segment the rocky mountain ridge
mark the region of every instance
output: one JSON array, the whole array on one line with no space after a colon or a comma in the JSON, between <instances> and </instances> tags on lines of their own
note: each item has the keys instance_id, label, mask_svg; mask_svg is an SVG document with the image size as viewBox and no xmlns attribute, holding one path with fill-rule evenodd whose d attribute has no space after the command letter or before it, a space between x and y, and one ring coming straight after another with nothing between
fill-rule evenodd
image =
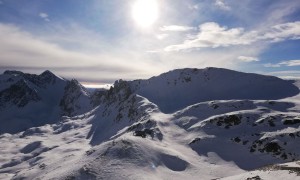
<instances>
[{"instance_id":1,"label":"rocky mountain ridge","mask_svg":"<svg viewBox=\"0 0 300 180\"><path fill-rule=\"evenodd\" d=\"M14 108L14 114L9 114L12 118L19 110L22 117L13 121L22 122L27 119L38 119L46 123L32 125L13 133L1 133L0 138L0 174L0 179L140 179L252 179L268 179L277 177L279 172L284 179L292 179L299 178L297 163L300 159L300 105L299 86L295 83L272 77L238 72L224 69L212 68L204 69L187 69L175 70L147 80L137 80L131 81L117 80L109 90L91 94L75 80L68 81L60 78L45 84L46 88L41 87L32 82L41 82L37 80L22 79L18 74L11 77L1 75L0 80L5 84L8 78L14 79L6 88L0 83L1 93L6 91L17 82L14 78L25 81L31 90L35 90L39 98L35 101L28 97L34 97L25 88L27 97L30 101L21 108L14 104L5 107L3 111ZM53 122L45 120L45 116L38 114L47 107L52 107L52 111L57 119ZM4 127L13 126L11 121L5 121L1 120ZM50 93L46 90L51 87L58 91ZM55 93L59 93L59 98L52 102ZM44 106L41 102L46 102L54 106ZM32 116L22 116L28 113Z\"/></svg>"},{"instance_id":2,"label":"rocky mountain ridge","mask_svg":"<svg viewBox=\"0 0 300 180\"><path fill-rule=\"evenodd\" d=\"M70 81L57 76L48 70L39 75L24 73L19 71L5 71L0 77L0 111L2 115L0 120L2 124L11 121L15 123L10 127L4 127L0 128L0 132L17 132L33 126L37 126L45 124L59 121L62 115L77 115L88 111L92 109L92 105L90 105L90 96L91 96L83 86L75 80ZM14 120L22 116L24 120Z\"/></svg>"}]
</instances>

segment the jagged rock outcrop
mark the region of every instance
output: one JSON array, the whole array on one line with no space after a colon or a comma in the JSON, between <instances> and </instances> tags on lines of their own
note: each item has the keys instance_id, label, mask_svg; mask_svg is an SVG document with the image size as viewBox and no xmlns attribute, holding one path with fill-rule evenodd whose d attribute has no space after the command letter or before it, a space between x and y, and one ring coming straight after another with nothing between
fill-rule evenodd
<instances>
[{"instance_id":1,"label":"jagged rock outcrop","mask_svg":"<svg viewBox=\"0 0 300 180\"><path fill-rule=\"evenodd\" d=\"M78 115L78 114L86 112L91 108L90 95L86 89L77 81L77 80L73 79L71 81L67 82L67 84L64 89L64 95L59 104L62 110L63 115L71 116Z\"/></svg>"},{"instance_id":2,"label":"jagged rock outcrop","mask_svg":"<svg viewBox=\"0 0 300 180\"><path fill-rule=\"evenodd\" d=\"M10 105L14 105L18 107L23 107L32 101L35 102L39 101L41 99L37 93L37 90L29 86L29 84L23 79L19 80L19 81L12 85L8 88L0 92L0 108L9 107Z\"/></svg>"}]
</instances>

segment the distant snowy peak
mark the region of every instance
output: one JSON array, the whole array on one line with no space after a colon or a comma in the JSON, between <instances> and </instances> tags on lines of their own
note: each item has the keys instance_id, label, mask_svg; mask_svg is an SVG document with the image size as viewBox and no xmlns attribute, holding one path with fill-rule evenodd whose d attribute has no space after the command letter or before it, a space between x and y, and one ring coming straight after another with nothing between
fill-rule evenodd
<instances>
[{"instance_id":1,"label":"distant snowy peak","mask_svg":"<svg viewBox=\"0 0 300 180\"><path fill-rule=\"evenodd\" d=\"M3 73L4 76L5 74L8 79L8 81L14 81L14 79L18 79L21 78L31 82L32 83L37 86L40 87L46 88L47 85L50 85L56 83L56 81L64 81L63 79L57 76L48 70L45 71L39 75L24 73L19 71L9 70L8 70Z\"/></svg>"},{"instance_id":2,"label":"distant snowy peak","mask_svg":"<svg viewBox=\"0 0 300 180\"><path fill-rule=\"evenodd\" d=\"M5 71L0 77L0 112L1 116L0 120L0 124L6 124L6 128L0 128L0 133L5 132L14 133L28 128L51 123L54 123L60 120L63 115L71 116L85 113L91 110L93 106L91 104L90 95L87 91L78 81L74 80L70 81L59 77L47 70L39 75L25 73L18 71ZM9 123L13 121L15 123Z\"/></svg>"},{"instance_id":3,"label":"distant snowy peak","mask_svg":"<svg viewBox=\"0 0 300 180\"><path fill-rule=\"evenodd\" d=\"M12 70L7 70L2 74L7 75L20 76L24 75L24 73L20 71Z\"/></svg>"},{"instance_id":4,"label":"distant snowy peak","mask_svg":"<svg viewBox=\"0 0 300 180\"><path fill-rule=\"evenodd\" d=\"M52 71L47 70L45 71L38 76L41 82L52 84L53 84L57 81L56 80L60 79L58 80L62 80L62 79L51 72Z\"/></svg>"},{"instance_id":5,"label":"distant snowy peak","mask_svg":"<svg viewBox=\"0 0 300 180\"><path fill-rule=\"evenodd\" d=\"M226 69L218 68L192 69L187 68L185 69L177 69L146 80L137 80L129 82L132 90L136 93L147 98L159 106L162 111L167 112L172 112L193 104L200 102L215 100L244 99L250 99L254 100L263 99L278 99L295 95L299 92L299 89L290 82L271 76L267 76L250 73L244 73Z\"/></svg>"},{"instance_id":6,"label":"distant snowy peak","mask_svg":"<svg viewBox=\"0 0 300 180\"><path fill-rule=\"evenodd\" d=\"M67 81L58 77L48 70L44 72L39 75L25 73L18 71L12 71L8 70L3 73L0 77L0 106L4 107L8 107L14 105L18 107L22 107L26 106L30 102L37 102L45 99L49 99L48 97L44 97L46 93L52 97L59 96L58 94L52 96L47 92L47 88L50 92L55 86L56 89L64 86ZM49 103L48 101L44 103ZM51 101L53 101L53 97L52 99ZM53 87L48 86L54 86Z\"/></svg>"},{"instance_id":7,"label":"distant snowy peak","mask_svg":"<svg viewBox=\"0 0 300 180\"><path fill-rule=\"evenodd\" d=\"M12 85L8 88L0 92L0 107L6 107L10 105L15 105L18 107L23 107L29 103L31 101L37 102L37 101L41 100L41 99L37 93L36 89L33 88L29 86L27 82L23 79L21 79L14 84Z\"/></svg>"},{"instance_id":8,"label":"distant snowy peak","mask_svg":"<svg viewBox=\"0 0 300 180\"><path fill-rule=\"evenodd\" d=\"M51 71L47 70L39 75L25 73L18 71L5 71L0 77L0 106L4 107L8 102L13 101L9 104L13 104L19 107L23 107L31 101L37 101L42 100L44 104L48 104L50 106L60 106L62 110L64 115L72 115L81 113L85 113L81 110L87 110L87 108L90 108L90 94L77 80L73 79L70 81L59 77L54 74Z\"/></svg>"},{"instance_id":9,"label":"distant snowy peak","mask_svg":"<svg viewBox=\"0 0 300 180\"><path fill-rule=\"evenodd\" d=\"M89 93L77 80L73 79L71 81L67 82L67 85L65 86L64 93L62 100L60 102L60 107L61 107L63 111L63 115L67 115L70 116L75 115L86 112L90 109L91 109L90 95Z\"/></svg>"}]
</instances>

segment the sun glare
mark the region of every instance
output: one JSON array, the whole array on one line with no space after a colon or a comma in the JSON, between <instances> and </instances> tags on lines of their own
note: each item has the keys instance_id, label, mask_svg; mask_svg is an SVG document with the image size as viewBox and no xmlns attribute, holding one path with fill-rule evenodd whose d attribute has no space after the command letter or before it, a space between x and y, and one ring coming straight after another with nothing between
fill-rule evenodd
<instances>
[{"instance_id":1,"label":"sun glare","mask_svg":"<svg viewBox=\"0 0 300 180\"><path fill-rule=\"evenodd\" d=\"M132 14L133 18L139 26L144 27L144 28L149 27L157 20L158 16L158 5L157 0L136 0L136 1L133 5L132 10Z\"/></svg>"}]
</instances>

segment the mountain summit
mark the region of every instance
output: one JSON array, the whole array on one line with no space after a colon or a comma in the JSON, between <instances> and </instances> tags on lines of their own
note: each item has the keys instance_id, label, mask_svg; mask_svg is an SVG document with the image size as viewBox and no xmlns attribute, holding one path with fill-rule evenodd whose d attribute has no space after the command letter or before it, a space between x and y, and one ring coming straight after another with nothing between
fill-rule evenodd
<instances>
[{"instance_id":1,"label":"mountain summit","mask_svg":"<svg viewBox=\"0 0 300 180\"><path fill-rule=\"evenodd\" d=\"M159 106L163 112L173 112L180 109L198 102L217 100L242 99L249 99L253 100L266 99L273 100L296 95L300 90L290 82L271 76L267 76L250 73L245 73L229 70L228 69L214 68L209 67L204 69L177 69L146 80L137 80L130 82L130 86L134 89L136 93L145 97Z\"/></svg>"}]
</instances>

